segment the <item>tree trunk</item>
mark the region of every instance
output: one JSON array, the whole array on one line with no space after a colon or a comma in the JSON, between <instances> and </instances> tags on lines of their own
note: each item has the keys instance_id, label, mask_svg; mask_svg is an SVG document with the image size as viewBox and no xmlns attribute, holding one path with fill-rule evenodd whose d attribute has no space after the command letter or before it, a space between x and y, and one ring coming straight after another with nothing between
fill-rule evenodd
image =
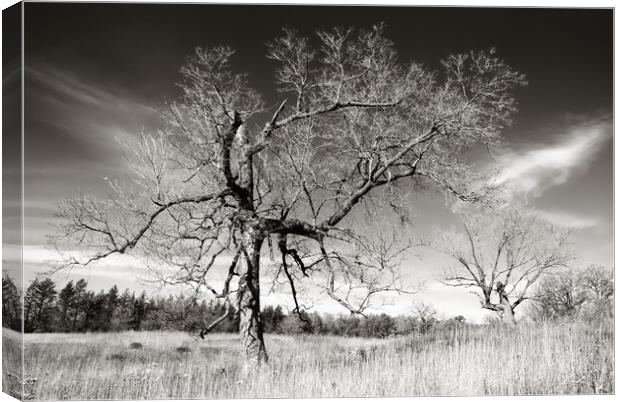
<instances>
[{"instance_id":1,"label":"tree trunk","mask_svg":"<svg viewBox=\"0 0 620 402\"><path fill-rule=\"evenodd\" d=\"M239 271L240 276L238 297L239 307L239 332L242 345L242 359L246 370L251 370L267 362L268 358L263 340L263 324L260 312L260 266L260 251L265 237L256 230L247 230L241 235L242 249L242 258L240 258Z\"/></svg>"},{"instance_id":2,"label":"tree trunk","mask_svg":"<svg viewBox=\"0 0 620 402\"><path fill-rule=\"evenodd\" d=\"M514 311L510 302L506 294L502 292L500 295L500 303L502 310L502 321L505 325L512 326L510 327L516 326L516 320L514 315Z\"/></svg>"}]
</instances>

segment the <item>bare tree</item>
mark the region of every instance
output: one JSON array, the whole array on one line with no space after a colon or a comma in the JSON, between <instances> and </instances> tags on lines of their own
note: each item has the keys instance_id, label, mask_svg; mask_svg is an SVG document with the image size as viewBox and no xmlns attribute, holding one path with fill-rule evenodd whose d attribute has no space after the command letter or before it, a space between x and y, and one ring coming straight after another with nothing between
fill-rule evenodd
<instances>
[{"instance_id":1,"label":"bare tree","mask_svg":"<svg viewBox=\"0 0 620 402\"><path fill-rule=\"evenodd\" d=\"M433 326L437 320L437 312L433 306L422 301L417 301L412 304L412 311L414 316L419 322L419 332L424 333L428 332Z\"/></svg>"},{"instance_id":2,"label":"bare tree","mask_svg":"<svg viewBox=\"0 0 620 402\"><path fill-rule=\"evenodd\" d=\"M514 314L515 308L528 298L528 291L543 275L566 265L572 259L567 249L570 230L557 226L540 219L530 210L519 207L506 207L495 210L484 208L470 208L470 212L461 212L460 217L464 233L447 236L438 248L456 260L456 266L445 276L443 283L450 286L472 288L474 293L479 296L482 308L501 313L504 324L516 325Z\"/></svg>"},{"instance_id":3,"label":"bare tree","mask_svg":"<svg viewBox=\"0 0 620 402\"><path fill-rule=\"evenodd\" d=\"M597 264L590 264L579 276L578 281L582 296L586 300L583 304L580 313L581 318L587 321L598 321L614 317L614 274L613 270Z\"/></svg>"},{"instance_id":4,"label":"bare tree","mask_svg":"<svg viewBox=\"0 0 620 402\"><path fill-rule=\"evenodd\" d=\"M311 266L315 261L292 264L299 239L315 249L323 268L336 263L337 248L343 243L354 244L358 211L374 212L391 209L403 214L403 193L422 189L424 185L434 185L463 200L484 202L490 192L458 157L474 145L492 146L500 141L500 130L509 123L517 105L511 92L526 81L495 55L494 51L452 55L442 61L443 70L433 73L417 63L400 61L393 43L384 37L382 25L368 30L338 29L320 32L312 40L289 30L268 45L267 57L276 64L275 81L283 99L272 107L265 104L258 93L249 86L247 76L230 68L234 51L227 47L199 48L181 69L183 95L163 112L165 126L155 135L141 135L139 144L128 147L135 185L132 189L110 181L114 194L108 201L85 196L71 197L61 205L62 236L56 243L64 261L57 266L90 265L113 254L130 253L144 260L163 283L192 285L198 291L206 290L221 298L236 296L244 361L253 367L267 360L260 314L261 254L267 239L275 239L288 270ZM214 285L215 272L225 263L227 267L223 285ZM83 248L80 254L66 253L63 239Z\"/></svg>"},{"instance_id":5,"label":"bare tree","mask_svg":"<svg viewBox=\"0 0 620 402\"><path fill-rule=\"evenodd\" d=\"M576 318L583 304L586 302L585 293L580 291L579 286L578 276L574 271L570 271L548 276L539 282L531 297L531 302L528 307L529 316L536 320L544 321L571 320Z\"/></svg>"},{"instance_id":6,"label":"bare tree","mask_svg":"<svg viewBox=\"0 0 620 402\"><path fill-rule=\"evenodd\" d=\"M613 317L614 310L613 305L614 288L613 277L613 271L600 265L591 264L584 269L572 269L567 272L560 272L545 278L536 288L529 307L529 314L535 320L571 320L580 319L586 321L598 321Z\"/></svg>"}]
</instances>

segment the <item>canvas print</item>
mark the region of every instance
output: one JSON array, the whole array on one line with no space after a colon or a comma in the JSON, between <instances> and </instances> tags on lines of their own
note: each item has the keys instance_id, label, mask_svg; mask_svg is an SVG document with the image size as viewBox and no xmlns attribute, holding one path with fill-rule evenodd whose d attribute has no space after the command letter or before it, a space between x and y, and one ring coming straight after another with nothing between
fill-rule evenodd
<instances>
[{"instance_id":1,"label":"canvas print","mask_svg":"<svg viewBox=\"0 0 620 402\"><path fill-rule=\"evenodd\" d=\"M16 398L40 400L101 400L614 394L613 127L613 9L298 5L25 2L3 11L3 162L2 390Z\"/></svg>"}]
</instances>

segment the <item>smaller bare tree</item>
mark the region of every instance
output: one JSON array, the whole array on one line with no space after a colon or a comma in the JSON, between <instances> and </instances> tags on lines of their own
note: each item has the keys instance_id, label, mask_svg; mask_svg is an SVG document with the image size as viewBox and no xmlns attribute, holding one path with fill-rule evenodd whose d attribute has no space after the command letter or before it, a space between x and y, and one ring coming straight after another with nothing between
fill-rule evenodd
<instances>
[{"instance_id":1,"label":"smaller bare tree","mask_svg":"<svg viewBox=\"0 0 620 402\"><path fill-rule=\"evenodd\" d=\"M412 310L414 317L418 320L419 324L419 332L424 333L428 332L432 327L437 320L437 312L432 305L426 303L422 301L415 301L412 306Z\"/></svg>"},{"instance_id":2,"label":"smaller bare tree","mask_svg":"<svg viewBox=\"0 0 620 402\"><path fill-rule=\"evenodd\" d=\"M463 228L462 233L455 233L445 236L437 248L451 257L457 264L449 270L442 282L449 286L471 288L480 299L482 308L497 312L501 315L503 322L512 325L516 324L514 313L516 308L526 299L532 287L543 275L561 267L565 267L572 258L566 248L571 230L557 226L538 218L533 211L522 207L504 207L497 210L491 210L487 208L471 208L458 214Z\"/></svg>"},{"instance_id":3,"label":"smaller bare tree","mask_svg":"<svg viewBox=\"0 0 620 402\"><path fill-rule=\"evenodd\" d=\"M528 314L534 321L557 321L572 320L576 318L581 307L586 302L585 293L580 292L578 276L572 269L570 271L548 276L542 280L540 282L531 296L531 302L528 308Z\"/></svg>"},{"instance_id":4,"label":"smaller bare tree","mask_svg":"<svg viewBox=\"0 0 620 402\"><path fill-rule=\"evenodd\" d=\"M584 272L579 277L579 281L580 289L586 301L582 307L580 314L581 318L587 321L597 321L614 317L614 280L613 269L609 269L601 265L592 264L586 268Z\"/></svg>"},{"instance_id":5,"label":"smaller bare tree","mask_svg":"<svg viewBox=\"0 0 620 402\"><path fill-rule=\"evenodd\" d=\"M532 296L532 301L529 307L529 316L536 321L568 321L580 319L586 321L596 321L613 317L613 298L614 294L613 271L602 266L593 264L581 270L573 269L550 276L541 281Z\"/></svg>"}]
</instances>

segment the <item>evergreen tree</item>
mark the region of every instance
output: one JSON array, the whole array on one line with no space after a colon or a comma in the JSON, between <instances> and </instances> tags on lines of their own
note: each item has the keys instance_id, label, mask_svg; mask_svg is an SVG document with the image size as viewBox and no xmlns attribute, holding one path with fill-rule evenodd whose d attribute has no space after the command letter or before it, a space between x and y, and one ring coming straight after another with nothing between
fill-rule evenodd
<instances>
[{"instance_id":1,"label":"evergreen tree","mask_svg":"<svg viewBox=\"0 0 620 402\"><path fill-rule=\"evenodd\" d=\"M133 305L132 313L130 323L129 322L130 329L136 330L140 330L143 321L146 317L147 311L147 305L146 294L143 290L139 297L135 298Z\"/></svg>"},{"instance_id":2,"label":"evergreen tree","mask_svg":"<svg viewBox=\"0 0 620 402\"><path fill-rule=\"evenodd\" d=\"M21 307L20 293L12 279L8 276L2 277L2 326L18 331L22 331L21 316L22 312Z\"/></svg>"},{"instance_id":3,"label":"evergreen tree","mask_svg":"<svg viewBox=\"0 0 620 402\"><path fill-rule=\"evenodd\" d=\"M128 289L125 289L119 297L117 302L117 306L112 317L110 324L110 330L115 331L122 331L130 329L130 325L129 324L131 320L133 310L133 306L135 299L135 295L131 294Z\"/></svg>"},{"instance_id":4,"label":"evergreen tree","mask_svg":"<svg viewBox=\"0 0 620 402\"><path fill-rule=\"evenodd\" d=\"M73 281L69 281L65 286L60 292L58 296L58 307L60 314L59 330L66 331L70 329L70 324L69 315L71 310L75 308L76 299L76 290Z\"/></svg>"},{"instance_id":5,"label":"evergreen tree","mask_svg":"<svg viewBox=\"0 0 620 402\"><path fill-rule=\"evenodd\" d=\"M35 329L33 328L34 314L34 290L38 283L38 277L32 281L26 290L24 297L24 332L31 332Z\"/></svg>"},{"instance_id":6,"label":"evergreen tree","mask_svg":"<svg viewBox=\"0 0 620 402\"><path fill-rule=\"evenodd\" d=\"M55 312L56 293L54 280L47 278L41 281L36 280L32 282L31 303L31 327L33 331L47 332L52 330Z\"/></svg>"},{"instance_id":7,"label":"evergreen tree","mask_svg":"<svg viewBox=\"0 0 620 402\"><path fill-rule=\"evenodd\" d=\"M114 313L118 305L119 301L119 292L118 288L115 284L108 292L106 298L105 314L106 318L106 322L109 327L114 316Z\"/></svg>"},{"instance_id":8,"label":"evergreen tree","mask_svg":"<svg viewBox=\"0 0 620 402\"><path fill-rule=\"evenodd\" d=\"M76 282L75 287L75 303L73 307L72 323L71 327L73 331L77 330L81 327L79 322L80 314L83 310L84 300L86 296L87 290L87 282L83 279L81 279Z\"/></svg>"},{"instance_id":9,"label":"evergreen tree","mask_svg":"<svg viewBox=\"0 0 620 402\"><path fill-rule=\"evenodd\" d=\"M281 307L279 305L274 308L273 306L267 306L263 309L262 314L263 321L265 326L265 332L270 333L280 333L282 330L281 325L286 316Z\"/></svg>"},{"instance_id":10,"label":"evergreen tree","mask_svg":"<svg viewBox=\"0 0 620 402\"><path fill-rule=\"evenodd\" d=\"M87 308L85 316L85 330L98 332L103 331L107 331L109 327L109 322L107 318L107 294L103 291L101 291L97 294L91 291L87 295Z\"/></svg>"}]
</instances>

